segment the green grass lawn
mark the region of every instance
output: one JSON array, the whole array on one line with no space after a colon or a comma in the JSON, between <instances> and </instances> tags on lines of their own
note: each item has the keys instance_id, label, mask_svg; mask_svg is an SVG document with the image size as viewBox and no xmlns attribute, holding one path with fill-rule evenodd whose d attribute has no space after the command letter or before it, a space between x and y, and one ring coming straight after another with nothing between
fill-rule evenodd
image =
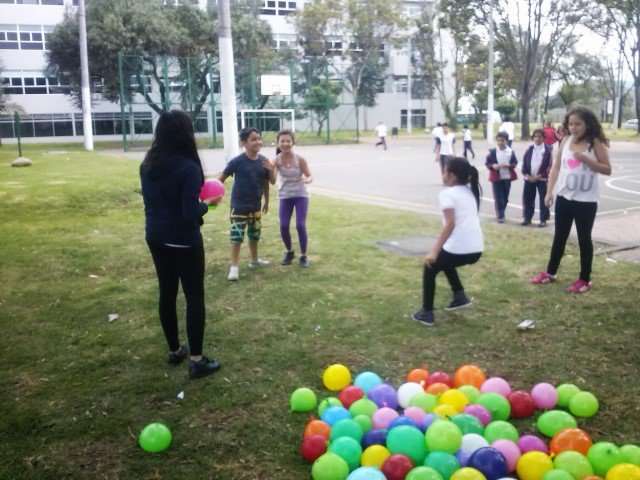
<instances>
[{"instance_id":1,"label":"green grass lawn","mask_svg":"<svg viewBox=\"0 0 640 480\"><path fill-rule=\"evenodd\" d=\"M308 415L288 413L290 392L307 385L326 398L320 377L327 364L344 363L355 373L371 369L398 385L409 370L426 363L431 370L442 369L452 374L463 363L478 363L488 374L507 378L514 388L530 389L536 382L573 383L598 395L602 409L594 418L578 421L595 439L619 443L640 443L640 415L638 286L640 275L637 266L594 259L594 291L582 296L569 296L564 290L579 271L576 245L569 245L557 284L534 289L526 281L545 265L552 238L545 232L485 224L486 252L478 264L460 270L469 294L476 298L475 305L459 314L437 313L437 326L429 330L409 320L409 313L421 304L421 260L386 253L376 248L376 240L438 233L440 219L313 196L309 220L311 269L278 266L281 253L275 197L264 224L261 254L275 265L254 273L242 267L240 283L225 281L229 260L227 204L205 216L207 322L204 352L222 362L222 370L213 377L190 382L185 367L166 365L166 346L157 317L157 284L151 258L144 241L144 219L136 161L83 152L76 145L66 154L47 154L60 145L29 146L32 168L10 168L14 147L0 148L0 320L4 334L0 356L0 479L120 478L309 479L311 469L298 452ZM145 454L136 443L139 430L152 421L165 422L173 432L173 445L162 454ZM440 310L450 298L443 275L435 299ZM528 317L538 321L537 329L522 333L514 327ZM534 417L518 422L520 433L533 432ZM113 312L120 315L113 323L106 318ZM184 401L175 397L184 390Z\"/></svg>"}]
</instances>

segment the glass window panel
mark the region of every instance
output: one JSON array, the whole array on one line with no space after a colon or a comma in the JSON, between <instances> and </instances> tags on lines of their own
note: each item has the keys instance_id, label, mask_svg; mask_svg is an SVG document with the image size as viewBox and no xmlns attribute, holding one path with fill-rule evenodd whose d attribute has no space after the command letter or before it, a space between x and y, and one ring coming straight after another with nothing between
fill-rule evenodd
<instances>
[{"instance_id":1,"label":"glass window panel","mask_svg":"<svg viewBox=\"0 0 640 480\"><path fill-rule=\"evenodd\" d=\"M0 32L0 41L5 41L6 39L6 33L4 32Z\"/></svg>"},{"instance_id":2,"label":"glass window panel","mask_svg":"<svg viewBox=\"0 0 640 480\"><path fill-rule=\"evenodd\" d=\"M18 43L16 42L4 42L0 41L0 49L18 50Z\"/></svg>"},{"instance_id":3,"label":"glass window panel","mask_svg":"<svg viewBox=\"0 0 640 480\"><path fill-rule=\"evenodd\" d=\"M20 46L22 50L43 50L44 48L43 44L41 43L28 43L22 42Z\"/></svg>"},{"instance_id":4,"label":"glass window panel","mask_svg":"<svg viewBox=\"0 0 640 480\"><path fill-rule=\"evenodd\" d=\"M0 137L5 138L13 138L14 136L13 126L12 123L8 122L0 122ZM0 3L3 3L2 0L0 0Z\"/></svg>"},{"instance_id":5,"label":"glass window panel","mask_svg":"<svg viewBox=\"0 0 640 480\"><path fill-rule=\"evenodd\" d=\"M17 30L17 25L15 24L0 24L0 30L5 31L11 31L16 32Z\"/></svg>"},{"instance_id":6,"label":"glass window panel","mask_svg":"<svg viewBox=\"0 0 640 480\"><path fill-rule=\"evenodd\" d=\"M14 4L14 0L0 0L0 4Z\"/></svg>"},{"instance_id":7,"label":"glass window panel","mask_svg":"<svg viewBox=\"0 0 640 480\"><path fill-rule=\"evenodd\" d=\"M42 86L46 85L46 78L42 77L36 77L36 85Z\"/></svg>"},{"instance_id":8,"label":"glass window panel","mask_svg":"<svg viewBox=\"0 0 640 480\"><path fill-rule=\"evenodd\" d=\"M34 133L33 122L29 121L21 121L20 126L20 135L23 137L34 137Z\"/></svg>"},{"instance_id":9,"label":"glass window panel","mask_svg":"<svg viewBox=\"0 0 640 480\"><path fill-rule=\"evenodd\" d=\"M43 5L62 5L64 4L63 0L41 0Z\"/></svg>"},{"instance_id":10,"label":"glass window panel","mask_svg":"<svg viewBox=\"0 0 640 480\"><path fill-rule=\"evenodd\" d=\"M22 79L23 78L16 77L12 77L11 80L12 85L14 86L18 86L23 84Z\"/></svg>"},{"instance_id":11,"label":"glass window panel","mask_svg":"<svg viewBox=\"0 0 640 480\"><path fill-rule=\"evenodd\" d=\"M33 86L35 85L35 81L34 78L25 78L24 81L24 85L29 86Z\"/></svg>"},{"instance_id":12,"label":"glass window panel","mask_svg":"<svg viewBox=\"0 0 640 480\"><path fill-rule=\"evenodd\" d=\"M35 41L42 41L43 37L42 33L35 32L33 33L32 34L32 40Z\"/></svg>"},{"instance_id":13,"label":"glass window panel","mask_svg":"<svg viewBox=\"0 0 640 480\"><path fill-rule=\"evenodd\" d=\"M24 93L22 87L5 87L3 91L7 94L22 94Z\"/></svg>"},{"instance_id":14,"label":"glass window panel","mask_svg":"<svg viewBox=\"0 0 640 480\"><path fill-rule=\"evenodd\" d=\"M10 41L17 41L18 37L18 36L17 32L7 32L6 35L7 40Z\"/></svg>"},{"instance_id":15,"label":"glass window panel","mask_svg":"<svg viewBox=\"0 0 640 480\"><path fill-rule=\"evenodd\" d=\"M286 6L287 6L285 1L279 1L278 3L278 7L281 8L286 8Z\"/></svg>"},{"instance_id":16,"label":"glass window panel","mask_svg":"<svg viewBox=\"0 0 640 480\"><path fill-rule=\"evenodd\" d=\"M97 120L93 123L95 124L96 135L112 135L115 133L114 122L113 120Z\"/></svg>"},{"instance_id":17,"label":"glass window panel","mask_svg":"<svg viewBox=\"0 0 640 480\"><path fill-rule=\"evenodd\" d=\"M296 2L288 2L288 5L290 9L295 9L296 7Z\"/></svg>"},{"instance_id":18,"label":"glass window panel","mask_svg":"<svg viewBox=\"0 0 640 480\"><path fill-rule=\"evenodd\" d=\"M46 95L47 93L47 88L45 87L26 87L25 90L25 94L42 94Z\"/></svg>"},{"instance_id":19,"label":"glass window panel","mask_svg":"<svg viewBox=\"0 0 640 480\"><path fill-rule=\"evenodd\" d=\"M38 121L34 123L34 129L36 137L44 137L53 136L54 134L53 126L53 122L49 121Z\"/></svg>"},{"instance_id":20,"label":"glass window panel","mask_svg":"<svg viewBox=\"0 0 640 480\"><path fill-rule=\"evenodd\" d=\"M31 35L29 32L23 33L21 31L20 36L20 40L23 41L30 41L31 39Z\"/></svg>"},{"instance_id":21,"label":"glass window panel","mask_svg":"<svg viewBox=\"0 0 640 480\"><path fill-rule=\"evenodd\" d=\"M49 89L49 94L65 94L70 93L70 87L66 86L50 86Z\"/></svg>"},{"instance_id":22,"label":"glass window panel","mask_svg":"<svg viewBox=\"0 0 640 480\"><path fill-rule=\"evenodd\" d=\"M76 130L76 135L83 135L84 133L83 128L83 124L82 120L75 122ZM76 117L77 119L77 116Z\"/></svg>"},{"instance_id":23,"label":"glass window panel","mask_svg":"<svg viewBox=\"0 0 640 480\"><path fill-rule=\"evenodd\" d=\"M22 32L41 32L42 30L42 26L40 25L19 25L19 30Z\"/></svg>"}]
</instances>

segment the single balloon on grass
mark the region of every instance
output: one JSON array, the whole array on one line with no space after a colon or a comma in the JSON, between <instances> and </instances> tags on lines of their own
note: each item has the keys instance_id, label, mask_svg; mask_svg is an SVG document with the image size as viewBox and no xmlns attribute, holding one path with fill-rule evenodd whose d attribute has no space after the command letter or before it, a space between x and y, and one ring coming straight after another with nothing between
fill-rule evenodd
<instances>
[{"instance_id":1,"label":"single balloon on grass","mask_svg":"<svg viewBox=\"0 0 640 480\"><path fill-rule=\"evenodd\" d=\"M297 389L291 394L290 401L290 407L292 412L310 412L316 407L317 403L317 398L315 393L310 389L306 387L302 387Z\"/></svg>"},{"instance_id":2,"label":"single balloon on grass","mask_svg":"<svg viewBox=\"0 0 640 480\"><path fill-rule=\"evenodd\" d=\"M171 442L172 437L171 432L167 426L161 423L152 423L144 427L139 436L139 443L142 449L147 452L154 453L160 452L168 448Z\"/></svg>"}]
</instances>

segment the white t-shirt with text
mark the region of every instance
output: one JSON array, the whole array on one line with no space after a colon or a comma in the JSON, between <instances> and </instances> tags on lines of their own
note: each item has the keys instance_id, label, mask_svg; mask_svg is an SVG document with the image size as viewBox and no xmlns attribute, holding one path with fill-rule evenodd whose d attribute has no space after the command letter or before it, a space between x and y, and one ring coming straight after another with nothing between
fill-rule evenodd
<instances>
[{"instance_id":1,"label":"white t-shirt with text","mask_svg":"<svg viewBox=\"0 0 640 480\"><path fill-rule=\"evenodd\" d=\"M484 248L483 236L480 224L476 201L470 188L465 185L457 185L444 189L439 195L439 202L441 210L453 209L455 217L455 225L452 232L444 244L443 249L452 254L469 254L482 252ZM443 213L443 225L445 219Z\"/></svg>"}]
</instances>

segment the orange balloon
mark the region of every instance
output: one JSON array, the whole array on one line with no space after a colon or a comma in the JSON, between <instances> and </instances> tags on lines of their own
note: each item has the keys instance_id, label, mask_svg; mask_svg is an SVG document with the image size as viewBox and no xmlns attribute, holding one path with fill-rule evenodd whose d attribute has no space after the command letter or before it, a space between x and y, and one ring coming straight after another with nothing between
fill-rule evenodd
<instances>
[{"instance_id":1,"label":"orange balloon","mask_svg":"<svg viewBox=\"0 0 640 480\"><path fill-rule=\"evenodd\" d=\"M429 375L426 364L423 364L422 368L417 368L410 371L407 375L407 382L414 382L419 384L425 388L427 384L428 376Z\"/></svg>"},{"instance_id":2,"label":"orange balloon","mask_svg":"<svg viewBox=\"0 0 640 480\"><path fill-rule=\"evenodd\" d=\"M304 431L303 438L306 438L312 435L320 435L324 437L329 440L330 436L331 426L323 421L319 420L311 420L306 426Z\"/></svg>"},{"instance_id":3,"label":"orange balloon","mask_svg":"<svg viewBox=\"0 0 640 480\"><path fill-rule=\"evenodd\" d=\"M485 373L478 367L474 365L469 364L461 366L457 369L454 375L454 383L456 387L464 385L471 385L479 389L481 388L482 384L486 379Z\"/></svg>"},{"instance_id":4,"label":"orange balloon","mask_svg":"<svg viewBox=\"0 0 640 480\"><path fill-rule=\"evenodd\" d=\"M570 450L578 452L586 456L590 447L593 445L593 441L587 432L577 428L567 428L560 431L554 435L550 443L549 447L551 455L556 455L561 452Z\"/></svg>"},{"instance_id":5,"label":"orange balloon","mask_svg":"<svg viewBox=\"0 0 640 480\"><path fill-rule=\"evenodd\" d=\"M435 383L428 386L425 391L430 394L435 395L437 395L444 392L445 391L449 390L451 388L449 386L443 383Z\"/></svg>"}]
</instances>

